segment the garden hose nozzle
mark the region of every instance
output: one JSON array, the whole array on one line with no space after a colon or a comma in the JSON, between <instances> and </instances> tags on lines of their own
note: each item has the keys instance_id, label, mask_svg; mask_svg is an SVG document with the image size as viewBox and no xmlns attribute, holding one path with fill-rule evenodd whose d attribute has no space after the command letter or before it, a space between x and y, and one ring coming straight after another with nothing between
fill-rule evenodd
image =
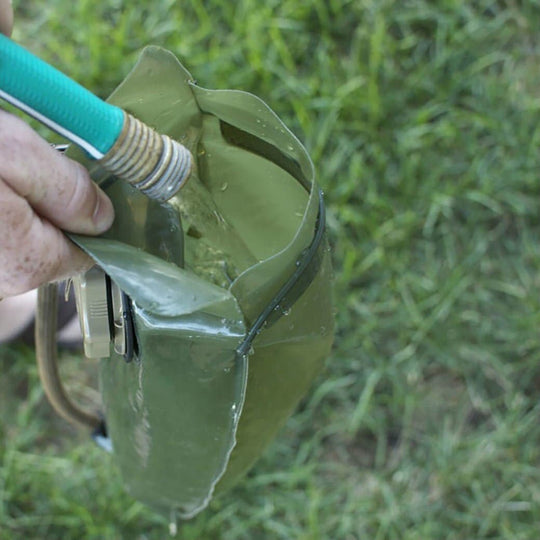
<instances>
[{"instance_id":1,"label":"garden hose nozzle","mask_svg":"<svg viewBox=\"0 0 540 540\"><path fill-rule=\"evenodd\" d=\"M162 201L166 201L176 194L190 176L192 163L191 153L184 146L165 135L158 133L139 120L124 112L124 122L123 127L115 143L99 162L108 171L128 182L150 198Z\"/></svg>"},{"instance_id":2,"label":"garden hose nozzle","mask_svg":"<svg viewBox=\"0 0 540 540\"><path fill-rule=\"evenodd\" d=\"M0 34L0 97L79 146L108 171L128 182L147 196L160 201L166 201L176 194L190 176L192 165L192 156L187 148L165 135L159 134L139 120L119 108L105 102L56 69L15 43L9 38Z\"/></svg>"}]
</instances>

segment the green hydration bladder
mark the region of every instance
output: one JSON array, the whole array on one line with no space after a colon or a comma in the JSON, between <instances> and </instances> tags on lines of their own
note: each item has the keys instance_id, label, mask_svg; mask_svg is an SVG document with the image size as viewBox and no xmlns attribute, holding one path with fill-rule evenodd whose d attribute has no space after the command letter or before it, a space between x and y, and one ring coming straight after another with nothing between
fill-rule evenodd
<instances>
[{"instance_id":1,"label":"green hydration bladder","mask_svg":"<svg viewBox=\"0 0 540 540\"><path fill-rule=\"evenodd\" d=\"M204 509L213 495L233 485L250 468L282 426L323 366L333 339L330 256L324 230L324 207L321 193L315 184L313 165L304 148L266 104L253 95L239 91L202 89L171 53L155 47L145 49L136 66L108 100L188 147L196 158L195 170L185 187L167 203L154 202L70 149L71 155L88 166L93 177L112 198L117 218L111 230L99 238L71 235L128 298L134 330L132 360L127 362L111 345L111 357L101 360L101 386L107 430L115 459L131 495L167 515L172 509L185 519Z\"/></svg>"}]
</instances>

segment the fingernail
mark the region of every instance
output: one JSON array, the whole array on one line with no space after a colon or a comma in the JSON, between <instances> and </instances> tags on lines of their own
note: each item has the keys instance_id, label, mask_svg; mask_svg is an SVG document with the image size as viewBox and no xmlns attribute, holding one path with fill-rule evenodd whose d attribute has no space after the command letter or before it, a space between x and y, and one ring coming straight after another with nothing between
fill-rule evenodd
<instances>
[{"instance_id":1,"label":"fingernail","mask_svg":"<svg viewBox=\"0 0 540 540\"><path fill-rule=\"evenodd\" d=\"M93 216L91 217L96 228L96 232L99 233L105 232L112 224L114 220L114 209L112 203L108 197L100 188L96 186L97 192L97 201Z\"/></svg>"}]
</instances>

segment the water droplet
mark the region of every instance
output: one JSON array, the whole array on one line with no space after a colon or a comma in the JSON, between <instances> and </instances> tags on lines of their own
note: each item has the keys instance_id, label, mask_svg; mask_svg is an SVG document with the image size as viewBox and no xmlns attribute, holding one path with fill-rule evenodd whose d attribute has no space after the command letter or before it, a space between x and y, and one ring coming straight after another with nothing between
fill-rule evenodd
<instances>
[{"instance_id":1,"label":"water droplet","mask_svg":"<svg viewBox=\"0 0 540 540\"><path fill-rule=\"evenodd\" d=\"M172 537L176 537L178 530L177 519L178 519L176 510L175 509L171 509L170 515L169 530L169 535Z\"/></svg>"},{"instance_id":2,"label":"water droplet","mask_svg":"<svg viewBox=\"0 0 540 540\"><path fill-rule=\"evenodd\" d=\"M254 348L252 347L251 346L248 352L248 356L252 356L255 352Z\"/></svg>"},{"instance_id":3,"label":"water droplet","mask_svg":"<svg viewBox=\"0 0 540 540\"><path fill-rule=\"evenodd\" d=\"M228 187L228 183L226 182L220 187L222 188L220 188L223 193Z\"/></svg>"},{"instance_id":4,"label":"water droplet","mask_svg":"<svg viewBox=\"0 0 540 540\"><path fill-rule=\"evenodd\" d=\"M290 315L291 311L291 309L289 308L284 308L283 310L282 308L282 313L285 317L286 316Z\"/></svg>"}]
</instances>

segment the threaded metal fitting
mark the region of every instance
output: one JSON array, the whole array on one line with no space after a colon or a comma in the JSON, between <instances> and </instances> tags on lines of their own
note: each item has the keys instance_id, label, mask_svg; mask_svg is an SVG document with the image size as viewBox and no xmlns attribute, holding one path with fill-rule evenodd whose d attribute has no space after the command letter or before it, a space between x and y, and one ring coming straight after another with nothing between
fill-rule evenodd
<instances>
[{"instance_id":1,"label":"threaded metal fitting","mask_svg":"<svg viewBox=\"0 0 540 540\"><path fill-rule=\"evenodd\" d=\"M168 200L177 193L190 176L192 165L192 156L187 148L165 135L160 134L129 114L125 113L124 126L117 140L105 156L98 161L105 169L129 183L149 197L163 202Z\"/></svg>"}]
</instances>

